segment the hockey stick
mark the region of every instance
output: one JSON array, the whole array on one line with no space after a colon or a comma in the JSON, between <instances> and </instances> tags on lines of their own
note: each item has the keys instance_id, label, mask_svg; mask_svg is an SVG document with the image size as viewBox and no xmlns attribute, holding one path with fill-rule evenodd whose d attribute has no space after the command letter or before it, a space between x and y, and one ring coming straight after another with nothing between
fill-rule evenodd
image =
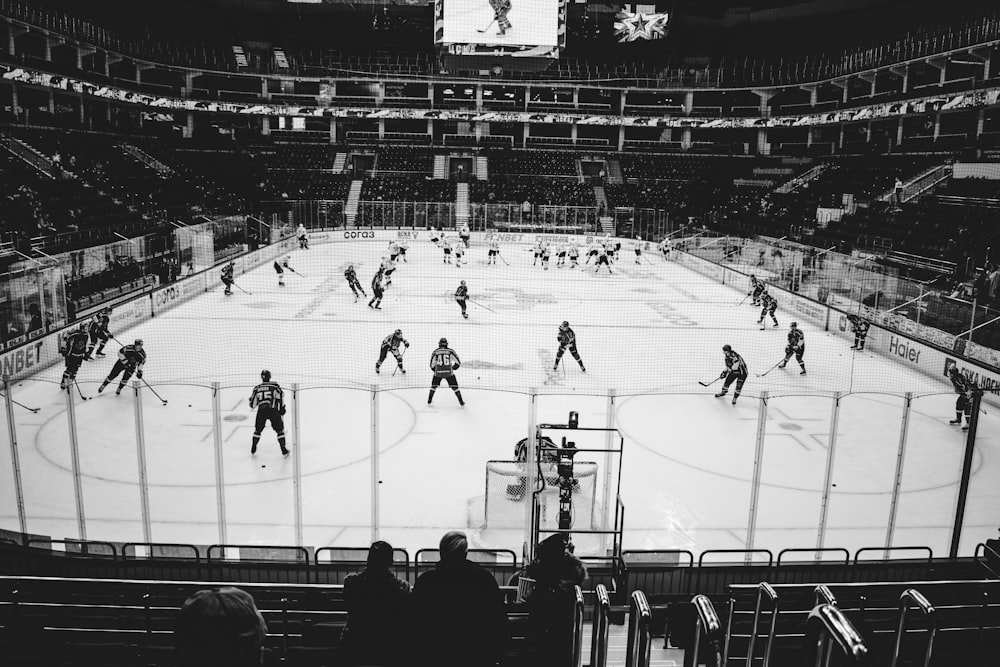
<instances>
[{"instance_id":1,"label":"hockey stick","mask_svg":"<svg viewBox=\"0 0 1000 667\"><path fill-rule=\"evenodd\" d=\"M84 395L77 382L74 377L73 383L76 387L80 396L84 401L89 400L90 400L90 397Z\"/></svg>"},{"instance_id":2,"label":"hockey stick","mask_svg":"<svg viewBox=\"0 0 1000 667\"><path fill-rule=\"evenodd\" d=\"M505 265L510 266L510 265L504 257L498 251L497 256L500 257L501 261L503 261Z\"/></svg>"},{"instance_id":3,"label":"hockey stick","mask_svg":"<svg viewBox=\"0 0 1000 667\"><path fill-rule=\"evenodd\" d=\"M397 365L393 372L391 377L394 377L397 371L401 369L402 357L405 356L405 351L409 348L405 346L402 353L400 353L400 357L397 361Z\"/></svg>"},{"instance_id":4,"label":"hockey stick","mask_svg":"<svg viewBox=\"0 0 1000 667\"><path fill-rule=\"evenodd\" d=\"M748 293L741 301L737 306L737 307L742 306L751 295Z\"/></svg>"},{"instance_id":5,"label":"hockey stick","mask_svg":"<svg viewBox=\"0 0 1000 667\"><path fill-rule=\"evenodd\" d=\"M757 377L763 377L770 373L772 371L780 366L785 360L783 359L777 363L769 369L763 373L762 374L758 374Z\"/></svg>"},{"instance_id":6,"label":"hockey stick","mask_svg":"<svg viewBox=\"0 0 1000 667\"><path fill-rule=\"evenodd\" d=\"M12 403L32 412L33 413L38 413L40 410L40 408L31 408L11 398L10 400ZM4 394L0 392L0 397L5 399L8 397Z\"/></svg>"},{"instance_id":7,"label":"hockey stick","mask_svg":"<svg viewBox=\"0 0 1000 667\"><path fill-rule=\"evenodd\" d=\"M252 295L252 293L244 289L240 286L234 281L232 284L237 287L240 291L248 295Z\"/></svg>"},{"instance_id":8,"label":"hockey stick","mask_svg":"<svg viewBox=\"0 0 1000 667\"><path fill-rule=\"evenodd\" d=\"M493 310L469 298L468 301L469 301L478 306L492 313L496 314L496 311Z\"/></svg>"},{"instance_id":9,"label":"hockey stick","mask_svg":"<svg viewBox=\"0 0 1000 667\"><path fill-rule=\"evenodd\" d=\"M291 268L292 267L287 267L289 271L299 276L300 277L306 278L304 275Z\"/></svg>"},{"instance_id":10,"label":"hockey stick","mask_svg":"<svg viewBox=\"0 0 1000 667\"><path fill-rule=\"evenodd\" d=\"M497 18L495 15L493 19L485 28L481 29L477 29L478 34L479 33L485 33L493 24L497 22Z\"/></svg>"},{"instance_id":11,"label":"hockey stick","mask_svg":"<svg viewBox=\"0 0 1000 667\"><path fill-rule=\"evenodd\" d=\"M139 378L152 393L161 401L164 406L168 404L168 401L160 396L149 384L144 378Z\"/></svg>"},{"instance_id":12,"label":"hockey stick","mask_svg":"<svg viewBox=\"0 0 1000 667\"><path fill-rule=\"evenodd\" d=\"M704 387L708 387L716 383L717 382L723 378L721 376L708 383L703 382L698 380L698 384Z\"/></svg>"}]
</instances>

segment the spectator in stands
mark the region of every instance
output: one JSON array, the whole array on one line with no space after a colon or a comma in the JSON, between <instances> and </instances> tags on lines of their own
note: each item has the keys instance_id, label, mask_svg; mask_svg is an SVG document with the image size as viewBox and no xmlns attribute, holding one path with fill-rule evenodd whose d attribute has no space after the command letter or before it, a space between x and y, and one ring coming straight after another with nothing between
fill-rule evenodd
<instances>
[{"instance_id":1,"label":"spectator in stands","mask_svg":"<svg viewBox=\"0 0 1000 667\"><path fill-rule=\"evenodd\" d=\"M524 601L529 613L529 642L532 666L569 666L572 655L574 589L586 579L587 573L583 563L572 554L563 534L554 534L542 541L536 549L536 557L525 571L526 578L534 581L529 585Z\"/></svg>"},{"instance_id":2,"label":"spectator in stands","mask_svg":"<svg viewBox=\"0 0 1000 667\"><path fill-rule=\"evenodd\" d=\"M182 606L175 629L175 648L178 665L185 667L255 667L261 665L263 659L262 648L267 629L266 624L251 595L236 587L226 587L220 589L202 590L189 597Z\"/></svg>"},{"instance_id":3,"label":"spectator in stands","mask_svg":"<svg viewBox=\"0 0 1000 667\"><path fill-rule=\"evenodd\" d=\"M42 319L39 304L35 303L31 303L28 307L29 323L27 331L29 334L42 328Z\"/></svg>"},{"instance_id":4,"label":"spectator in stands","mask_svg":"<svg viewBox=\"0 0 1000 667\"><path fill-rule=\"evenodd\" d=\"M902 180L897 176L894 183L894 202L897 207L901 206L902 202L903 192L904 186Z\"/></svg>"},{"instance_id":5,"label":"spectator in stands","mask_svg":"<svg viewBox=\"0 0 1000 667\"><path fill-rule=\"evenodd\" d=\"M360 572L349 575L344 582L344 596L348 611L348 620L343 639L344 648L353 664L362 665L399 665L405 655L405 644L394 640L402 636L406 607L410 593L409 583L395 576L391 570L393 562L393 547L385 541L376 541L371 546L368 554L366 568Z\"/></svg>"},{"instance_id":6,"label":"spectator in stands","mask_svg":"<svg viewBox=\"0 0 1000 667\"><path fill-rule=\"evenodd\" d=\"M991 264L988 268L988 272L986 280L986 295L990 303L995 304L1000 296L1000 268L995 264Z\"/></svg>"},{"instance_id":7,"label":"spectator in stands","mask_svg":"<svg viewBox=\"0 0 1000 667\"><path fill-rule=\"evenodd\" d=\"M440 541L440 560L433 569L421 575L415 583L413 602L414 653L410 656L411 664L441 667L494 667L503 654L508 634L507 621L503 598L496 580L489 572L467 559L468 543L465 533L453 531L445 534Z\"/></svg>"}]
</instances>

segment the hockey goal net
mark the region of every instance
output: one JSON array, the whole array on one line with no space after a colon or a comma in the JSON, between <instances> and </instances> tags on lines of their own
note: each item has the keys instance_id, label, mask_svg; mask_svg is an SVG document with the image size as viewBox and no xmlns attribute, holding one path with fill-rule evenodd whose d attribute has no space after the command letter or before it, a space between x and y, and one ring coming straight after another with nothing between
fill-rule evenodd
<instances>
[{"instance_id":1,"label":"hockey goal net","mask_svg":"<svg viewBox=\"0 0 1000 667\"><path fill-rule=\"evenodd\" d=\"M489 460L486 465L485 499L483 528L516 528L525 524L525 505L531 501L531 492L525 462L513 460ZM572 527L581 530L599 529L598 506L598 466L596 462L586 461L575 461L573 469L574 480L572 498L573 518ZM539 496L540 514L539 519L542 528L557 528L559 499L557 464L553 462L542 462L534 472L540 471L544 480L544 487Z\"/></svg>"}]
</instances>

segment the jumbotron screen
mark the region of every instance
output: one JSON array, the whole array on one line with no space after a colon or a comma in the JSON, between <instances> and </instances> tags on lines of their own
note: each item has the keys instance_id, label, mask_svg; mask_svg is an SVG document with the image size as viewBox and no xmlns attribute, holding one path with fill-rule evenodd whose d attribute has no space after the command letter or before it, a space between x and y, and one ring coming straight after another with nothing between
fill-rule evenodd
<instances>
[{"instance_id":1,"label":"jumbotron screen","mask_svg":"<svg viewBox=\"0 0 1000 667\"><path fill-rule=\"evenodd\" d=\"M557 57L561 46L565 46L565 22L566 0L435 0L435 44L454 55L507 55L527 57Z\"/></svg>"}]
</instances>

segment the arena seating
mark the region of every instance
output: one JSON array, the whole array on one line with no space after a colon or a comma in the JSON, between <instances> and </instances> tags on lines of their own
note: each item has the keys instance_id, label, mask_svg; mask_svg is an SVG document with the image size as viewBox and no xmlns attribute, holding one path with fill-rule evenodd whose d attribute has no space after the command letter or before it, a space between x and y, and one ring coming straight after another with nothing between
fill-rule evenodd
<instances>
[{"instance_id":1,"label":"arena seating","mask_svg":"<svg viewBox=\"0 0 1000 667\"><path fill-rule=\"evenodd\" d=\"M522 204L527 201L534 205L597 206L592 185L579 183L576 178L545 179L509 176L492 176L487 182L471 182L470 199L477 203L507 203Z\"/></svg>"},{"instance_id":2,"label":"arena seating","mask_svg":"<svg viewBox=\"0 0 1000 667\"><path fill-rule=\"evenodd\" d=\"M407 173L431 175L433 171L433 164L434 156L432 151L427 148L395 146L384 146L377 150L375 169L379 174L394 173Z\"/></svg>"},{"instance_id":3,"label":"arena seating","mask_svg":"<svg viewBox=\"0 0 1000 667\"><path fill-rule=\"evenodd\" d=\"M433 179L417 177L385 176L372 176L364 179L361 194L361 201L369 201L402 202L406 201L427 202L449 202L455 200L455 186L449 181L441 179Z\"/></svg>"}]
</instances>

